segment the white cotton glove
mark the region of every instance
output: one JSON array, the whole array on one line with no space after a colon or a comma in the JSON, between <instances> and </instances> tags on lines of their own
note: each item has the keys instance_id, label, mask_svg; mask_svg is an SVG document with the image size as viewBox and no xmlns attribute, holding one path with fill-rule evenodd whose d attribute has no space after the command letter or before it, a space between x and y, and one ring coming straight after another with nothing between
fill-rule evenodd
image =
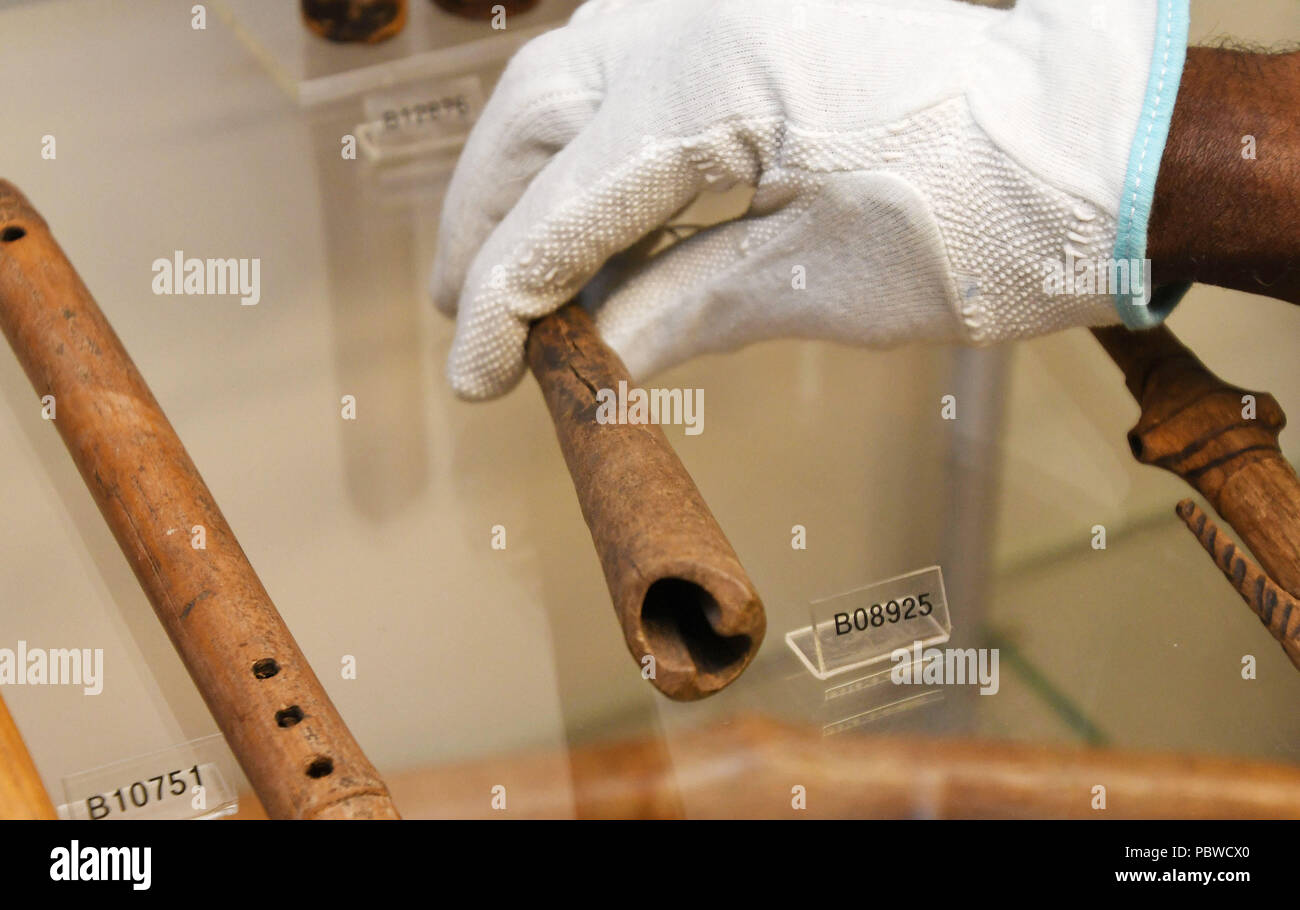
<instances>
[{"instance_id":1,"label":"white cotton glove","mask_svg":"<svg viewBox=\"0 0 1300 910\"><path fill-rule=\"evenodd\" d=\"M1113 296L1047 293L1044 263L1066 259L1140 258L1145 248L1146 219L1185 51L1187 0L1021 0L1013 10L993 10L948 0L591 0L564 27L531 41L513 58L465 147L446 197L431 293L441 310L459 317L447 372L456 394L474 400L503 394L521 378L527 325L582 291L602 334L638 378L701 353L775 337L823 338L883 347L915 340L984 343L1120 321ZM739 183L757 187L746 217L701 232L652 258L619 255L703 193ZM1118 312L1137 325L1149 314L1121 299Z\"/></svg>"}]
</instances>

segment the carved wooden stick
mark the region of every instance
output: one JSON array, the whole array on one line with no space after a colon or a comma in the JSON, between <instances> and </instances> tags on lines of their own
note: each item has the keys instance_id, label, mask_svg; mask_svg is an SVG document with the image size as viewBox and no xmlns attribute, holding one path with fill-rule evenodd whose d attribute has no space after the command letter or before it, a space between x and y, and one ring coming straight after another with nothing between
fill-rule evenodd
<instances>
[{"instance_id":1,"label":"carved wooden stick","mask_svg":"<svg viewBox=\"0 0 1300 910\"><path fill-rule=\"evenodd\" d=\"M673 699L688 700L705 697L732 682L754 657L766 630L762 604L733 550L659 426L647 424L601 424L596 421L597 390L618 388L619 380L631 383L625 365L600 339L587 313L574 303L533 324L527 343L528 362L542 389L629 648L638 663L653 655L656 687Z\"/></svg>"},{"instance_id":2,"label":"carved wooden stick","mask_svg":"<svg viewBox=\"0 0 1300 910\"><path fill-rule=\"evenodd\" d=\"M56 817L54 808L45 790L36 768L4 701L0 698L0 819L52 819Z\"/></svg>"},{"instance_id":3,"label":"carved wooden stick","mask_svg":"<svg viewBox=\"0 0 1300 910\"><path fill-rule=\"evenodd\" d=\"M1266 572L1285 590L1300 597L1300 478L1279 451L1278 436L1287 418L1274 398L1266 392L1253 392L1229 385L1212 373L1164 327L1141 332L1114 327L1092 331L1126 376L1127 386L1141 407L1141 417L1128 435L1130 446L1138 461L1165 468L1181 477L1206 498L1256 557Z\"/></svg>"},{"instance_id":4,"label":"carved wooden stick","mask_svg":"<svg viewBox=\"0 0 1300 910\"><path fill-rule=\"evenodd\" d=\"M1300 608L1293 597L1270 579L1190 498L1179 502L1176 511L1235 589L1282 647L1295 666L1300 670Z\"/></svg>"},{"instance_id":5,"label":"carved wooden stick","mask_svg":"<svg viewBox=\"0 0 1300 910\"><path fill-rule=\"evenodd\" d=\"M236 757L271 815L278 818L396 818L384 784L351 735L279 615L171 425L104 316L37 212L13 185L0 180L0 325L39 396L55 396L56 416L53 421L108 524ZM205 529L206 549L191 547L191 531L198 525Z\"/></svg>"}]
</instances>

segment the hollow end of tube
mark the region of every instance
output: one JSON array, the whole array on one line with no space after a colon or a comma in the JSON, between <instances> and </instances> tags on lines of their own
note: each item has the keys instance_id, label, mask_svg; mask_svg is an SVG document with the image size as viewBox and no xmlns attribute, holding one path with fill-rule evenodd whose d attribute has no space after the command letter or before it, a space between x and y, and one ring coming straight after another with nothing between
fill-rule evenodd
<instances>
[{"instance_id":1,"label":"hollow end of tube","mask_svg":"<svg viewBox=\"0 0 1300 910\"><path fill-rule=\"evenodd\" d=\"M762 607L755 593L741 585L714 586L713 590L694 580L670 575L653 580L644 592L629 643L638 657L653 656L655 675L650 679L664 694L676 700L697 700L717 692L738 677L753 659L764 636L765 620Z\"/></svg>"}]
</instances>

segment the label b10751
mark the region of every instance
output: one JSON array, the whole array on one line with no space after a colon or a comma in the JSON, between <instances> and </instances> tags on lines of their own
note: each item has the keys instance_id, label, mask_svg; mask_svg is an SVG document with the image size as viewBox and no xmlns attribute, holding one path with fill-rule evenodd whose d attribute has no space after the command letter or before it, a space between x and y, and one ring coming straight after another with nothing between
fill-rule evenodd
<instances>
[{"instance_id":1,"label":"label b10751","mask_svg":"<svg viewBox=\"0 0 1300 910\"><path fill-rule=\"evenodd\" d=\"M105 819L115 812L125 813L135 809L144 809L152 802L159 802L171 798L187 797L192 787L197 788L195 792L201 792L204 783L197 763L187 770L173 770L164 775L160 774L149 778L145 781L134 781L128 786L118 788L110 793L95 794L87 797L85 801L88 817L93 820Z\"/></svg>"},{"instance_id":2,"label":"label b10751","mask_svg":"<svg viewBox=\"0 0 1300 910\"><path fill-rule=\"evenodd\" d=\"M85 820L217 818L237 810L238 767L219 732L150 754L127 759L67 777L62 781L66 800L57 810L62 818Z\"/></svg>"}]
</instances>

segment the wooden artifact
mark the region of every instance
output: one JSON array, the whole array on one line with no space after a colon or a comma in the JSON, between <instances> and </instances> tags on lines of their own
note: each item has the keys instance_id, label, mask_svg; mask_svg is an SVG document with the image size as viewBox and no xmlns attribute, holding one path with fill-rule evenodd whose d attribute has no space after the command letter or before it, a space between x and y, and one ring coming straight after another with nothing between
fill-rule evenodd
<instances>
[{"instance_id":1,"label":"wooden artifact","mask_svg":"<svg viewBox=\"0 0 1300 910\"><path fill-rule=\"evenodd\" d=\"M184 447L113 330L36 210L14 186L0 179L0 326L40 397L53 396L57 411L53 422L123 552L231 748L268 812L275 818L397 818L385 786L349 732L275 608ZM196 529L203 529L204 548L192 544Z\"/></svg>"},{"instance_id":2,"label":"wooden artifact","mask_svg":"<svg viewBox=\"0 0 1300 910\"><path fill-rule=\"evenodd\" d=\"M301 0L301 10L304 22L310 31L329 40L344 43L377 43L397 35L407 22L408 0Z\"/></svg>"},{"instance_id":3,"label":"wooden artifact","mask_svg":"<svg viewBox=\"0 0 1300 910\"><path fill-rule=\"evenodd\" d=\"M52 819L56 817L54 808L45 790L36 768L4 701L0 698L0 820L29 819Z\"/></svg>"},{"instance_id":4,"label":"wooden artifact","mask_svg":"<svg viewBox=\"0 0 1300 910\"><path fill-rule=\"evenodd\" d=\"M1300 768L1285 764L1240 759L925 736L844 734L826 737L818 729L751 715L674 735L667 744L658 737L588 745L566 752L541 752L480 760L398 774L389 782L409 816L445 818L553 818L652 819L811 818L902 818L1239 819L1300 818ZM501 784L510 794L508 811L494 810L482 795ZM792 807L792 786L805 787L806 809ZM258 817L258 806L241 801L239 817ZM1105 786L1105 809L1097 808L1095 786Z\"/></svg>"},{"instance_id":5,"label":"wooden artifact","mask_svg":"<svg viewBox=\"0 0 1300 910\"><path fill-rule=\"evenodd\" d=\"M630 383L626 367L599 337L588 314L574 303L534 323L527 341L527 360L544 394L583 513L591 533L629 650L644 669L651 665L644 658L653 657L653 684L671 699L694 700L718 691L737 677L751 661L763 639L766 624L762 604L737 557L686 470L658 425L601 423L596 420L597 390L618 388L619 380Z\"/></svg>"},{"instance_id":6,"label":"wooden artifact","mask_svg":"<svg viewBox=\"0 0 1300 910\"><path fill-rule=\"evenodd\" d=\"M1189 498L1179 502L1176 511L1243 599L1283 648L1294 665L1300 670L1300 607L1289 593L1282 589L1252 560Z\"/></svg>"},{"instance_id":7,"label":"wooden artifact","mask_svg":"<svg viewBox=\"0 0 1300 910\"><path fill-rule=\"evenodd\" d=\"M1291 660L1300 669L1300 646L1283 622L1283 612L1264 614L1270 575L1275 595L1300 593L1300 478L1282 455L1277 441L1286 416L1272 395L1231 386L1211 372L1164 326L1138 333L1116 326L1092 331L1125 375L1127 386L1141 408L1141 417L1128 435L1131 450L1138 460L1176 473L1205 498L1257 558L1264 572L1252 574L1253 563L1243 559L1239 570L1234 543L1219 540L1213 521L1205 524L1200 510L1180 504L1178 511L1240 592L1240 581L1249 577L1250 593L1243 595L1284 647ZM1258 585L1260 601L1253 600Z\"/></svg>"}]
</instances>

